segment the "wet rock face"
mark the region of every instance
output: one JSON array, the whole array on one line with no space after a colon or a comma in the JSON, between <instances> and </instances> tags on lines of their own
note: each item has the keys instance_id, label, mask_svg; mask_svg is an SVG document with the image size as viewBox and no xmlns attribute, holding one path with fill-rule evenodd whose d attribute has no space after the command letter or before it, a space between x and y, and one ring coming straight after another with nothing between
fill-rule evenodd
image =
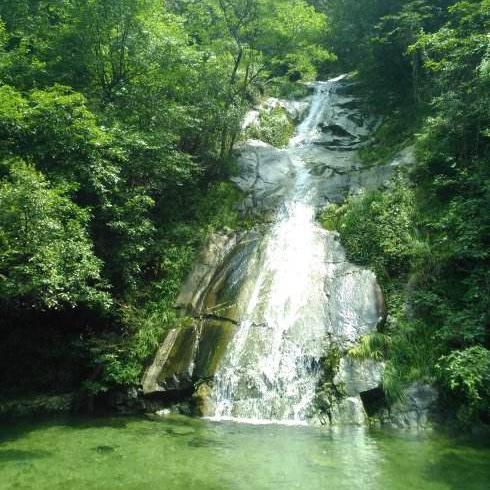
<instances>
[{"instance_id":1,"label":"wet rock face","mask_svg":"<svg viewBox=\"0 0 490 490\"><path fill-rule=\"evenodd\" d=\"M422 429L431 427L438 397L438 392L433 386L417 382L414 383L406 390L404 399L396 403L388 409L381 409L375 416L382 425L395 428L412 429Z\"/></svg>"},{"instance_id":2,"label":"wet rock face","mask_svg":"<svg viewBox=\"0 0 490 490\"><path fill-rule=\"evenodd\" d=\"M249 210L273 210L277 208L293 185L295 172L295 167L288 152L284 150L277 149L258 140L250 140L237 148L239 155L238 159L239 175L231 180L248 196L242 206Z\"/></svg>"},{"instance_id":3,"label":"wet rock face","mask_svg":"<svg viewBox=\"0 0 490 490\"><path fill-rule=\"evenodd\" d=\"M212 379L228 344L234 335L235 325L229 321L209 320L203 320L189 327L174 329L169 331L153 362L145 372L142 382L144 395L150 395L159 393L167 394L169 399L178 399L183 396L190 395L194 389L194 385L201 380Z\"/></svg>"},{"instance_id":4,"label":"wet rock face","mask_svg":"<svg viewBox=\"0 0 490 490\"><path fill-rule=\"evenodd\" d=\"M147 369L142 379L143 391L145 395L161 394L163 398L178 400L189 396L197 383L213 378L229 343L233 337L238 321L239 312L237 308L238 298L249 262L248 258L255 250L257 239L255 231L248 233L225 233L213 235L199 257L183 286L176 302L176 306L184 314L195 318L193 325L189 327L171 329L167 334L152 363Z\"/></svg>"},{"instance_id":5,"label":"wet rock face","mask_svg":"<svg viewBox=\"0 0 490 490\"><path fill-rule=\"evenodd\" d=\"M176 302L176 307L180 309L184 312L192 316L198 316L201 312L203 303L206 299L206 295L215 276L222 267L225 260L236 247L243 238L243 234L233 233L218 233L212 235L207 244L201 252L191 272L184 283L178 296Z\"/></svg>"}]
</instances>

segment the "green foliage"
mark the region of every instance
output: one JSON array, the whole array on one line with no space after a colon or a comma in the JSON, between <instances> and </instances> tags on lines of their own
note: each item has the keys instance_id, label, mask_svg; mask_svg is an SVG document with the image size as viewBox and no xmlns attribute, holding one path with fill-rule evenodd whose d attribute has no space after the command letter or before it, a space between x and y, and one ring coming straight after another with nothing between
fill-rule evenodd
<instances>
[{"instance_id":1,"label":"green foliage","mask_svg":"<svg viewBox=\"0 0 490 490\"><path fill-rule=\"evenodd\" d=\"M470 421L476 416L480 414L488 414L490 410L490 351L482 346L474 346L463 350L455 351L448 355L442 357L438 366L442 384L443 382L456 396L465 401L465 405L460 410L460 418Z\"/></svg>"},{"instance_id":2,"label":"green foliage","mask_svg":"<svg viewBox=\"0 0 490 490\"><path fill-rule=\"evenodd\" d=\"M301 83L293 82L283 77L278 77L271 82L267 87L267 91L272 97L292 99L303 99L309 95L311 91L306 84Z\"/></svg>"},{"instance_id":3,"label":"green foliage","mask_svg":"<svg viewBox=\"0 0 490 490\"><path fill-rule=\"evenodd\" d=\"M241 224L241 218L237 208L240 201L243 196L239 190L231 184L227 182L217 182L209 187L202 202L198 205L197 218L198 222L203 228L203 232L207 237L209 233L222 229L229 229L231 230L240 228Z\"/></svg>"},{"instance_id":4,"label":"green foliage","mask_svg":"<svg viewBox=\"0 0 490 490\"><path fill-rule=\"evenodd\" d=\"M296 79L313 80L316 74L318 65L327 60L333 60L334 56L318 43L327 28L327 22L326 17L302 0L285 1L281 0L270 1L263 0L261 4L261 16L263 20L262 34L257 41L261 50L268 54L270 58L270 69L272 73L285 74Z\"/></svg>"},{"instance_id":5,"label":"green foliage","mask_svg":"<svg viewBox=\"0 0 490 490\"><path fill-rule=\"evenodd\" d=\"M61 308L84 303L110 305L110 299L100 275L101 261L94 255L92 245L86 229L89 215L70 200L64 187L51 187L42 175L21 161L11 163L10 178L0 184L0 271L0 295L3 300L21 299L27 307L46 308Z\"/></svg>"},{"instance_id":6,"label":"green foliage","mask_svg":"<svg viewBox=\"0 0 490 490\"><path fill-rule=\"evenodd\" d=\"M268 112L269 111L262 111L259 117L258 126L253 126L248 128L245 135L246 138L252 138L260 140L279 148L286 147L294 133L295 127L293 123L284 109L277 107Z\"/></svg>"},{"instance_id":7,"label":"green foliage","mask_svg":"<svg viewBox=\"0 0 490 490\"><path fill-rule=\"evenodd\" d=\"M440 26L445 20L445 10L448 4L455 3L451 0L414 0L408 1L398 0L392 1L368 0L361 2L354 0L330 0L326 2L319 1L331 20L331 28L330 43L338 56L343 69L354 69L358 71L361 83L370 94L377 110L384 113L389 112L401 104L406 105L418 102L422 96L419 89L425 85L425 75L421 67L419 54L408 52L408 48L415 42L421 32L430 32Z\"/></svg>"},{"instance_id":8,"label":"green foliage","mask_svg":"<svg viewBox=\"0 0 490 490\"><path fill-rule=\"evenodd\" d=\"M342 241L346 248L349 259L361 264L372 267L377 274L382 277L389 277L398 275L408 271L412 243L414 239L414 193L405 179L399 178L393 184L389 192L373 191L359 197L353 197L339 210L329 206L322 218L328 228L336 228L340 232Z\"/></svg>"},{"instance_id":9,"label":"green foliage","mask_svg":"<svg viewBox=\"0 0 490 490\"><path fill-rule=\"evenodd\" d=\"M378 332L371 334L363 337L358 344L349 351L349 356L355 359L374 359L379 361L385 359L392 345L392 340L388 335Z\"/></svg>"}]
</instances>

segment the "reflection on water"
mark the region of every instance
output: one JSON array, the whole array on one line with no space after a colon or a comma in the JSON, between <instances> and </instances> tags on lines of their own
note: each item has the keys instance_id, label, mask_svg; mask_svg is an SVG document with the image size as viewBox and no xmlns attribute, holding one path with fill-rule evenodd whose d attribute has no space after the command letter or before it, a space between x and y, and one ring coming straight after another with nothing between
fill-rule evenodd
<instances>
[{"instance_id":1,"label":"reflection on water","mask_svg":"<svg viewBox=\"0 0 490 490\"><path fill-rule=\"evenodd\" d=\"M373 431L360 428L349 428L327 431L309 427L267 426L251 426L175 417L157 421L135 418L114 418L86 421L45 422L34 425L0 426L0 489L161 489L223 489L230 490L253 489L321 489L406 490L411 489L444 490L487 490L490 479L490 444L465 438L456 440L437 433L420 433Z\"/></svg>"}]
</instances>

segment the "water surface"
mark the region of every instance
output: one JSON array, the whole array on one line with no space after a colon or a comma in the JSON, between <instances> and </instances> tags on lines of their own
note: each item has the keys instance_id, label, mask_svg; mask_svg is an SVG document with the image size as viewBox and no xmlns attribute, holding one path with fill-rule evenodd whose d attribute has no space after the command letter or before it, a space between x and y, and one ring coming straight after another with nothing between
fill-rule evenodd
<instances>
[{"instance_id":1,"label":"water surface","mask_svg":"<svg viewBox=\"0 0 490 490\"><path fill-rule=\"evenodd\" d=\"M455 439L442 434L429 432L394 432L352 428L330 431L315 428L274 425L258 426L173 417L156 421L143 418L124 418L74 419L0 426L0 489L165 489L180 490L303 489L326 489L401 490L416 489L439 490L487 490L490 482L490 445L485 441L466 438Z\"/></svg>"}]
</instances>

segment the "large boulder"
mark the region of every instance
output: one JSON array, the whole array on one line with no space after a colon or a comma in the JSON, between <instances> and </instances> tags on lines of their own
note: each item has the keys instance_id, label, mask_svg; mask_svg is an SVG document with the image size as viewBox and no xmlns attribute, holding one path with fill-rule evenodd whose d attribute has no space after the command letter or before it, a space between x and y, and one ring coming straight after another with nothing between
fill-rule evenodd
<instances>
[{"instance_id":1,"label":"large boulder","mask_svg":"<svg viewBox=\"0 0 490 490\"><path fill-rule=\"evenodd\" d=\"M422 429L431 427L436 411L436 405L438 398L438 392L433 386L419 382L415 382L406 390L403 399L397 402L388 409L381 410L376 416L382 425L398 428L418 429Z\"/></svg>"},{"instance_id":2,"label":"large boulder","mask_svg":"<svg viewBox=\"0 0 490 490\"><path fill-rule=\"evenodd\" d=\"M338 371L335 376L333 382L343 390L347 396L358 396L362 393L378 388L381 385L384 368L384 364L371 359L363 360L358 360L347 357L343 357L340 361Z\"/></svg>"}]
</instances>

